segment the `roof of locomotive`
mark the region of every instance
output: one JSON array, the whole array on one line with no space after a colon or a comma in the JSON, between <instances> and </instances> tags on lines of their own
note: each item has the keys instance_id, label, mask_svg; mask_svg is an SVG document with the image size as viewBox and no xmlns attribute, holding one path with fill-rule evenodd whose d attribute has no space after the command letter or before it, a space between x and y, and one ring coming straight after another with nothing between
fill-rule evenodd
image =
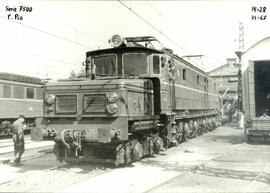
<instances>
[{"instance_id":1,"label":"roof of locomotive","mask_svg":"<svg viewBox=\"0 0 270 193\"><path fill-rule=\"evenodd\" d=\"M159 53L165 53L161 51L156 49L145 47L130 47L122 46L120 47L111 48L95 50L86 52L86 57L88 57L92 55L104 54L113 53L118 53L126 51L128 52L131 51L140 51L144 52Z\"/></svg>"}]
</instances>

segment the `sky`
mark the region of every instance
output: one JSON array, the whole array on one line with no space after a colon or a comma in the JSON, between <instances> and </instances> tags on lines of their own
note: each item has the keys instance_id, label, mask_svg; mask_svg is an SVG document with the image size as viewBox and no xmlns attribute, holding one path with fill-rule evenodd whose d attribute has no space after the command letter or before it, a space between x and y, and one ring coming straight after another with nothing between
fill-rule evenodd
<instances>
[{"instance_id":1,"label":"sky","mask_svg":"<svg viewBox=\"0 0 270 193\"><path fill-rule=\"evenodd\" d=\"M188 55L204 55L200 58L193 58L189 61L196 66L206 71L212 70L226 63L226 58L236 57L235 52L239 47L239 22L243 22L244 30L244 49L248 49L252 45L265 37L270 36L270 1L203 1L87 1L70 1L20 0L1 0L0 5L0 46L1 58L0 62L1 72L6 72L51 79L67 78L72 70L79 72L85 59L85 53L90 50L110 47L108 40L113 34L119 34L124 37L137 36L155 36L164 46L173 50L175 54L181 57ZM252 7L266 7L265 12L252 11ZM266 18L262 20L253 20L253 16ZM26 11L20 10L20 5L24 7Z\"/></svg>"}]
</instances>

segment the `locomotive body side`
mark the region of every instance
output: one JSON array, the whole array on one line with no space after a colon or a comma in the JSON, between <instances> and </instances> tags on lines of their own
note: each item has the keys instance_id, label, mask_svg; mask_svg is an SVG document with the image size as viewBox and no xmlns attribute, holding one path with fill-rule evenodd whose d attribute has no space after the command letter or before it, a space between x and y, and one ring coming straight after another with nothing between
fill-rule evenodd
<instances>
[{"instance_id":1,"label":"locomotive body side","mask_svg":"<svg viewBox=\"0 0 270 193\"><path fill-rule=\"evenodd\" d=\"M216 82L212 79L203 71L195 67L186 61L171 53L165 53L161 57L161 71L158 76L160 81L161 109L161 115L165 115L166 120L164 124L168 131L168 136L170 141L175 144L187 139L203 133L203 131L220 125L218 116L219 106L219 96L216 87Z\"/></svg>"}]
</instances>

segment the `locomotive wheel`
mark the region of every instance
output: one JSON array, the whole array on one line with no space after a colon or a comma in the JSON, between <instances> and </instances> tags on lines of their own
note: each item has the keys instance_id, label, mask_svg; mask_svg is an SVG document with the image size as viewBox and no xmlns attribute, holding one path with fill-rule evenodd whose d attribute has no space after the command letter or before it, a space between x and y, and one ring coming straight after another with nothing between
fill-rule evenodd
<instances>
[{"instance_id":1,"label":"locomotive wheel","mask_svg":"<svg viewBox=\"0 0 270 193\"><path fill-rule=\"evenodd\" d=\"M117 166L121 164L124 164L125 162L125 149L122 144L119 144L116 148L116 156L115 165Z\"/></svg>"},{"instance_id":2,"label":"locomotive wheel","mask_svg":"<svg viewBox=\"0 0 270 193\"><path fill-rule=\"evenodd\" d=\"M189 135L189 127L188 123L185 123L184 125L183 136L183 140L181 141L185 142L188 141Z\"/></svg>"},{"instance_id":3,"label":"locomotive wheel","mask_svg":"<svg viewBox=\"0 0 270 193\"><path fill-rule=\"evenodd\" d=\"M140 160L143 156L143 150L142 145L138 142L136 142L134 146L133 144L132 153L132 160L136 161Z\"/></svg>"},{"instance_id":4,"label":"locomotive wheel","mask_svg":"<svg viewBox=\"0 0 270 193\"><path fill-rule=\"evenodd\" d=\"M127 164L131 162L131 150L129 142L128 145L127 143L124 149L125 153L124 157L125 159L125 163Z\"/></svg>"},{"instance_id":5,"label":"locomotive wheel","mask_svg":"<svg viewBox=\"0 0 270 193\"><path fill-rule=\"evenodd\" d=\"M154 142L153 138L149 138L148 143L148 151L150 156L154 154Z\"/></svg>"},{"instance_id":6,"label":"locomotive wheel","mask_svg":"<svg viewBox=\"0 0 270 193\"><path fill-rule=\"evenodd\" d=\"M194 137L197 137L198 135L198 131L199 133L198 129L199 131L198 122L196 121L194 121L194 130L195 134L194 132Z\"/></svg>"},{"instance_id":7,"label":"locomotive wheel","mask_svg":"<svg viewBox=\"0 0 270 193\"><path fill-rule=\"evenodd\" d=\"M158 138L154 143L154 152L155 154L159 154L160 152L160 151L164 150L163 140L159 137Z\"/></svg>"}]
</instances>

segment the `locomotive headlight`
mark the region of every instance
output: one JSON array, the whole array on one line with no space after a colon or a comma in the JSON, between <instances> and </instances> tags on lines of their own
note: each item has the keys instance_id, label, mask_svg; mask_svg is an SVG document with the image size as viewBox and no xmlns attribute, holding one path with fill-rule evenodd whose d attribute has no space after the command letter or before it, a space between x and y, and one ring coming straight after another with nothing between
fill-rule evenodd
<instances>
[{"instance_id":1,"label":"locomotive headlight","mask_svg":"<svg viewBox=\"0 0 270 193\"><path fill-rule=\"evenodd\" d=\"M118 107L116 103L111 103L107 105L107 111L112 114L117 112Z\"/></svg>"},{"instance_id":2,"label":"locomotive headlight","mask_svg":"<svg viewBox=\"0 0 270 193\"><path fill-rule=\"evenodd\" d=\"M50 94L46 96L45 101L48 105L52 105L54 103L55 99L55 95L51 94Z\"/></svg>"},{"instance_id":3,"label":"locomotive headlight","mask_svg":"<svg viewBox=\"0 0 270 193\"><path fill-rule=\"evenodd\" d=\"M113 92L111 94L110 92L107 96L108 101L112 103L113 103L117 101L119 96L118 95L117 93Z\"/></svg>"},{"instance_id":4,"label":"locomotive headlight","mask_svg":"<svg viewBox=\"0 0 270 193\"><path fill-rule=\"evenodd\" d=\"M120 35L113 35L111 39L110 40L111 45L114 47L119 47L121 45L123 45L121 44L125 41L124 40Z\"/></svg>"}]
</instances>

